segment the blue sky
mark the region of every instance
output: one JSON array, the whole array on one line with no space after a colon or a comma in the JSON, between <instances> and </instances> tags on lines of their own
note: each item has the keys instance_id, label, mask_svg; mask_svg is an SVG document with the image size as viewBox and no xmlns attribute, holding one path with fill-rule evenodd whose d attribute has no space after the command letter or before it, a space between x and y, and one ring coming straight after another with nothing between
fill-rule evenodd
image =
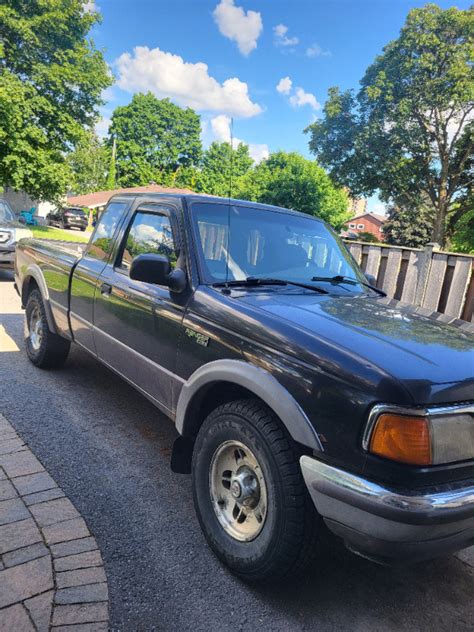
<instances>
[{"instance_id":1,"label":"blue sky","mask_svg":"<svg viewBox=\"0 0 474 632\"><path fill-rule=\"evenodd\" d=\"M409 10L426 3L410 0L96 0L95 6L103 16L102 23L93 29L93 37L97 46L103 49L118 83L105 94L107 101L99 129L103 134L113 107L129 102L134 92L151 90L160 98L167 96L180 105L194 107L202 117L204 143L228 139L230 117L234 118L234 137L248 143L256 160L277 149L299 151L308 156L308 139L302 130L320 115L329 87L356 88L367 67L388 41L396 38ZM380 212L381 208L374 196L368 208ZM457 1L456 6L467 9L469 2ZM454 2L437 1L445 9Z\"/></svg>"}]
</instances>

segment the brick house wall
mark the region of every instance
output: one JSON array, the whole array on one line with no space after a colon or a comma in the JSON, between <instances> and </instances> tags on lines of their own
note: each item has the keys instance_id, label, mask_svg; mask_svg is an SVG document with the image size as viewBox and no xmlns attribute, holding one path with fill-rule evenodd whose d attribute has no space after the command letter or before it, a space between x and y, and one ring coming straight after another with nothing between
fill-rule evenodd
<instances>
[{"instance_id":1,"label":"brick house wall","mask_svg":"<svg viewBox=\"0 0 474 632\"><path fill-rule=\"evenodd\" d=\"M384 241L384 236L382 231L382 227L386 220L385 216L378 215L371 213L364 213L364 214L353 217L345 223L345 230L350 233L357 233L367 232L375 236L378 241Z\"/></svg>"}]
</instances>

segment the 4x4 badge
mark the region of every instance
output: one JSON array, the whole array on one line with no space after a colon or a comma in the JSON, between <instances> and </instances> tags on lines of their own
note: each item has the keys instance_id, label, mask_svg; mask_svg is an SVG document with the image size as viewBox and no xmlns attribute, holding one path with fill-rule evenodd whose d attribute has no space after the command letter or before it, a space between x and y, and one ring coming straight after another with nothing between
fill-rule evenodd
<instances>
[{"instance_id":1,"label":"4x4 badge","mask_svg":"<svg viewBox=\"0 0 474 632\"><path fill-rule=\"evenodd\" d=\"M185 331L186 335L190 338L194 340L198 344L202 346L206 346L207 347L209 343L209 337L199 333L189 328L186 328Z\"/></svg>"}]
</instances>

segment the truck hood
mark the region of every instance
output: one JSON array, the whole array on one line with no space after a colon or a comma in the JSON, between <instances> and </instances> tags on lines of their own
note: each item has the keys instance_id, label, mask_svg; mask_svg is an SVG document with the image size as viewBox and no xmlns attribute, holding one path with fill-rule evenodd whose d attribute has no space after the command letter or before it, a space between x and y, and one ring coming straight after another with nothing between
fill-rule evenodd
<instances>
[{"instance_id":1,"label":"truck hood","mask_svg":"<svg viewBox=\"0 0 474 632\"><path fill-rule=\"evenodd\" d=\"M467 322L451 319L439 313L427 314L425 310L387 298L371 298L364 295L348 297L275 292L262 294L247 292L237 299L284 320L300 330L310 333L308 340L318 338L330 341L341 349L345 349L376 366L403 383L417 402L424 403L439 398L445 401L452 399L474 399L474 327ZM432 387L436 384L446 386L438 389L439 397L434 396Z\"/></svg>"}]
</instances>

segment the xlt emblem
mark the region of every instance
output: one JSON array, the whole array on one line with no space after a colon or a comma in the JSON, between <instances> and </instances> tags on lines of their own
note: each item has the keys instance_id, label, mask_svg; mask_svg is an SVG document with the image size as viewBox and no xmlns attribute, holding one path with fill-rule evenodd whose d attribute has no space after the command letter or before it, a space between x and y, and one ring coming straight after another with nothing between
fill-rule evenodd
<instances>
[{"instance_id":1,"label":"xlt emblem","mask_svg":"<svg viewBox=\"0 0 474 632\"><path fill-rule=\"evenodd\" d=\"M192 339L198 344L202 346L206 346L207 347L209 343L209 337L199 333L191 329L187 328L186 327L185 332L188 337Z\"/></svg>"}]
</instances>

